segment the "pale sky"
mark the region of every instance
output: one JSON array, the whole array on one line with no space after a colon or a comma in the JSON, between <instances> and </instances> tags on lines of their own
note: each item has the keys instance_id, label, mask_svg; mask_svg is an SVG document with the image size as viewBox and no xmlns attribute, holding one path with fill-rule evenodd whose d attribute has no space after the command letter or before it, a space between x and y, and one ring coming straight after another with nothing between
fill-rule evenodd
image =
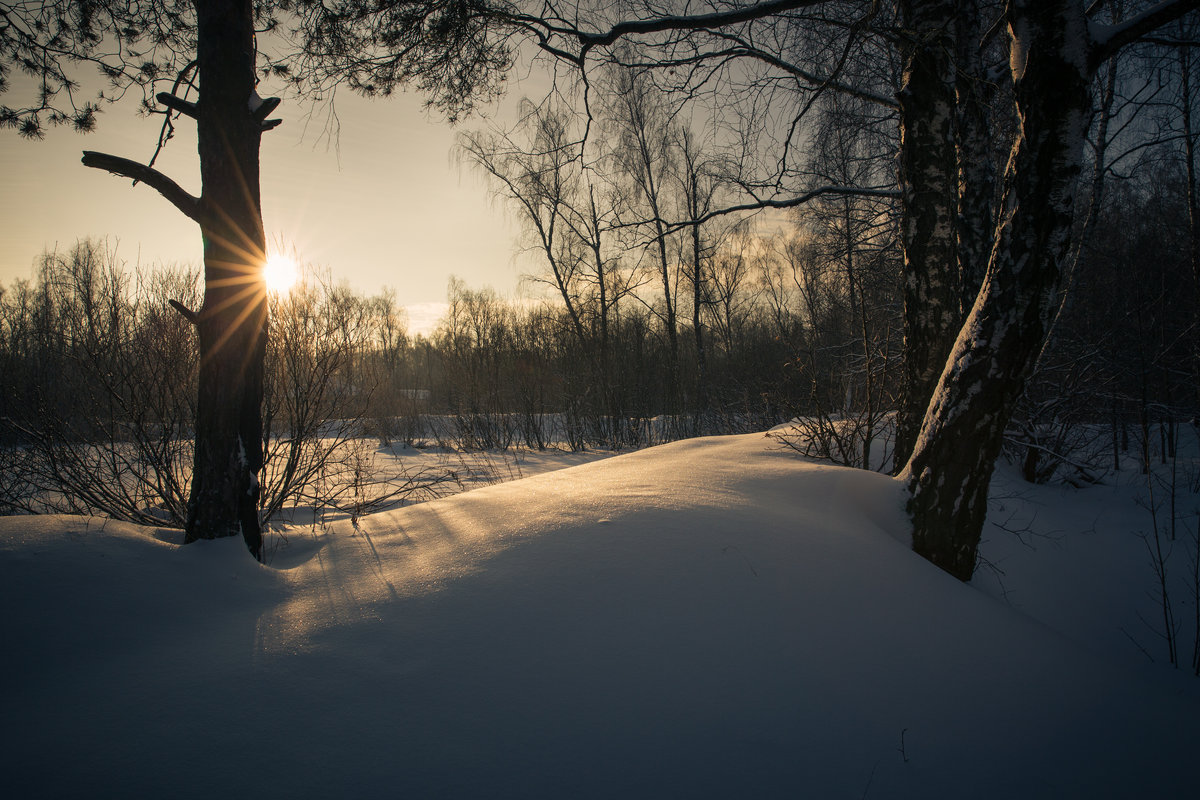
<instances>
[{"instance_id":1,"label":"pale sky","mask_svg":"<svg viewBox=\"0 0 1200 800\"><path fill-rule=\"evenodd\" d=\"M408 94L368 102L347 92L336 101L341 131L334 144L324 135L326 115L286 100L272 116L282 117L285 124L263 135L262 182L264 220L269 244L295 249L298 259L324 267L367 294L392 286L399 303L410 307L411 329L426 329L422 314L444 302L448 278L455 274L473 288L488 284L504 294L514 291L528 263L513 256L517 229L476 171L451 159L455 133L446 123L423 111L419 96ZM10 129L0 133L0 284L33 277L33 263L46 248L69 248L79 237L107 237L128 264L200 264L202 252L198 228L150 188L80 164L81 150L96 150L145 162L152 155L162 117L139 118L133 98L104 109L96 133L84 135L53 128L42 142L22 140ZM155 165L195 195L200 191L194 124L185 118L176 122L176 135ZM469 119L464 128L483 126L479 119Z\"/></svg>"}]
</instances>

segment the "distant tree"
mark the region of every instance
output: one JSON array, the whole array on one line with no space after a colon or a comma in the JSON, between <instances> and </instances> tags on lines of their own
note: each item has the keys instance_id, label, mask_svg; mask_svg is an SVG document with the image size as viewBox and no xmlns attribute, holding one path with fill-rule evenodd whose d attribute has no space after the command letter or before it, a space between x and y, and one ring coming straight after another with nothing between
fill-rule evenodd
<instances>
[{"instance_id":1,"label":"distant tree","mask_svg":"<svg viewBox=\"0 0 1200 800\"><path fill-rule=\"evenodd\" d=\"M708 287L712 273L713 257L722 236L712 236L699 219L716 207L721 184L719 166L700 138L690 127L680 126L674 136L677 153L674 175L683 201L684 216L692 222L686 228L686 242L681 248L681 261L684 265L685 280L691 287L691 320L696 362L696 405L700 413L707 412L710 401L709 393L708 356L704 327L704 310L711 302L711 293Z\"/></svg>"},{"instance_id":2,"label":"distant tree","mask_svg":"<svg viewBox=\"0 0 1200 800\"><path fill-rule=\"evenodd\" d=\"M582 345L589 339L584 323L585 310L582 305L589 263L584 253L588 243L580 240L573 222L581 215L586 181L577 137L571 129L572 121L569 111L552 107L539 109L528 103L523 105L517 129L510 134L494 135L470 132L460 137L459 146L466 158L492 178L500 195L511 203L546 271L533 276L535 281L547 283L562 300L574 334Z\"/></svg>"},{"instance_id":3,"label":"distant tree","mask_svg":"<svg viewBox=\"0 0 1200 800\"><path fill-rule=\"evenodd\" d=\"M648 231L646 253L649 269L661 293L661 304L653 308L661 320L667 341L669 357L666 379L668 395L667 412L676 412L679 369L678 297L680 264L669 256L668 205L672 198L669 190L670 176L676 171L670 122L647 71L615 65L610 71L604 93L604 120L607 124L608 155L617 174L628 183L629 189L622 194L628 207L627 219L642 222Z\"/></svg>"},{"instance_id":4,"label":"distant tree","mask_svg":"<svg viewBox=\"0 0 1200 800\"><path fill-rule=\"evenodd\" d=\"M620 252L615 233L614 206L619 205L620 190L585 161L581 138L570 110L553 105L537 107L526 101L515 130L507 134L468 132L459 138L463 155L492 178L497 192L514 208L543 269L531 277L535 282L547 284L562 302L573 336L590 369L591 416L618 415L612 376L612 328L617 306L632 289L619 273Z\"/></svg>"},{"instance_id":5,"label":"distant tree","mask_svg":"<svg viewBox=\"0 0 1200 800\"><path fill-rule=\"evenodd\" d=\"M104 243L82 240L65 253L47 252L40 258L36 287L22 286L15 303L0 303L8 335L0 345L5 357L5 397L13 400L4 410L2 426L14 439L7 447L18 454L13 476L25 479L19 509L98 514L145 524L183 527L187 512L187 489L184 477L190 472L197 358L191 327L168 306L169 298L198 299L198 273L187 271L128 271ZM29 305L19 294L37 299Z\"/></svg>"}]
</instances>

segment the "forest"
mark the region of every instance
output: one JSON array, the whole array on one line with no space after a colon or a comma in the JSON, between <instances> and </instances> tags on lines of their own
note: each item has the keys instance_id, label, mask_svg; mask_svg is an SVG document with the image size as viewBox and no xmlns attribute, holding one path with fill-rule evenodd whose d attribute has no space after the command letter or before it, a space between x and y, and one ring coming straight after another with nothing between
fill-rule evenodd
<instances>
[{"instance_id":1,"label":"forest","mask_svg":"<svg viewBox=\"0 0 1200 800\"><path fill-rule=\"evenodd\" d=\"M894 208L829 199L766 225L752 219L721 227L693 273L685 269L689 233L669 237L667 284L636 242L606 255L606 304L592 274L580 265L557 286L553 271L529 277L554 288L536 299L506 297L450 279L447 312L431 335L411 335L395 291L359 294L324 271L311 269L291 291L271 297L264 412L267 464L260 510L267 521L286 506L337 496L354 477L348 465L365 437L379 445L505 451L556 448L622 451L700 435L760 431L795 420L779 443L839 464L890 471L903 358L899 255ZM184 525L199 355L188 322L169 307L172 300L191 306L201 292L199 270L131 269L102 241L86 240L65 251L42 254L37 280L5 286L0 297L0 415L3 437L0 506L7 513L68 511L157 524ZM1188 257L1189 221L1184 164L1172 140L1134 152L1120 180L1110 178L1047 348L1005 436L1004 454L1030 482L1064 481L1079 485L1100 481L1130 452L1146 462L1172 454L1179 427L1196 424L1195 284ZM426 497L426 482L395 478L372 492L391 501Z\"/></svg>"},{"instance_id":2,"label":"forest","mask_svg":"<svg viewBox=\"0 0 1200 800\"><path fill-rule=\"evenodd\" d=\"M862 3L803 0L633 8L583 3L565 18L555 8L499 3L228 3L171 8L147 21L136 4L33 5L14 9L0 36L0 63L41 81L28 105L0 109L0 124L37 139L49 124L91 130L102 103L140 92L143 113L163 115L160 152L179 126L195 121L202 189L196 197L153 164L84 150L82 164L144 183L199 226L205 248L202 285L181 278L176 293L96 259L96 243L47 257L36 285L14 287L7 308L14 376L38 372L24 364L83 359L100 371L103 398L86 389L67 400L31 379L12 389L28 419L7 422L23 462L7 495L28 508L63 495L62 476L106 438L153 451L151 473L113 444L110 494L126 506L164 507L190 540L240 534L259 558L263 516L304 484L322 419L374 418L377 427L418 429L411 400L430 418L450 416L464 445L628 447L683 436L798 419L797 450L892 472L908 489L914 551L963 580L972 577L996 459L1014 452L1027 476L1044 480L1068 465L1078 480L1094 480L1098 425L1107 425L1112 456L1140 430L1144 462L1153 425L1167 444L1196 390L1198 326L1188 316L1200 286L1200 238L1195 173L1193 1L1152 4L937 2ZM332 102L339 88L376 98L413 86L452 123L498 98L513 70L541 71L550 89L459 139L459 158L488 176L542 267L531 277L546 290L523 306L451 282L448 317L430 341L409 343L394 323L394 298L357 299L326 279L290 300L265 291L259 148L284 98L260 96L271 86L304 103ZM195 363L194 409L145 409L144 392L126 388L118 341L146 336L180 345L187 337L148 334L131 321L142 306L172 309L196 330L194 358L176 358L167 372ZM91 102L77 98L71 64L97 64L112 86ZM182 377L158 375L161 398L187 398ZM32 331L59 328L48 353ZM165 465L187 463L185 440L192 440L190 476Z\"/></svg>"}]
</instances>

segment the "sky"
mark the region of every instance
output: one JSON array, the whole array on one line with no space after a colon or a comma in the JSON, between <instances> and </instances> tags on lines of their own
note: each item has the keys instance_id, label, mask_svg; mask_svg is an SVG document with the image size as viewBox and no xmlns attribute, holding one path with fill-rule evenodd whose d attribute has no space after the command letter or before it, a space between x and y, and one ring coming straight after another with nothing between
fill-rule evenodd
<instances>
[{"instance_id":1,"label":"sky","mask_svg":"<svg viewBox=\"0 0 1200 800\"><path fill-rule=\"evenodd\" d=\"M292 252L299 261L325 268L357 290L373 294L388 286L395 290L397 302L409 308L411 331L428 331L444 304L448 279L456 275L472 287L488 285L505 294L515 292L528 263L514 256L518 227L489 193L484 177L453 159L454 129L424 108L415 93L370 102L346 92L338 96L336 109L341 131L334 138L326 134L328 115L322 110L287 101L273 114L285 123L262 137L263 216L269 244ZM84 135L53 128L41 142L21 139L11 130L0 134L0 286L34 276L34 264L45 249L67 249L80 237L105 237L129 265L201 264L202 249L197 227L152 190L79 163L85 148L147 162L153 151L162 118L139 118L134 98L106 108L94 133ZM155 165L195 195L200 193L194 125L185 119L176 123L176 135ZM466 130L484 125L477 117L461 124Z\"/></svg>"}]
</instances>

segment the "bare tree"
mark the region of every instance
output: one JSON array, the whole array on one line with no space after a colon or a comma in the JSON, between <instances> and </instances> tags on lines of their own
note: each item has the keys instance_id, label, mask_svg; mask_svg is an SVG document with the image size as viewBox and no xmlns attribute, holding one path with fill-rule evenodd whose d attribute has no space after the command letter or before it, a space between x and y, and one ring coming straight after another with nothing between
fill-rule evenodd
<instances>
[{"instance_id":1,"label":"bare tree","mask_svg":"<svg viewBox=\"0 0 1200 800\"><path fill-rule=\"evenodd\" d=\"M466 133L460 140L465 155L494 179L497 188L519 213L519 218L546 268L546 274L533 279L550 285L562 302L577 342L592 366L593 383L600 397L594 411L618 417L611 376L613 317L622 298L629 294L634 286L620 274L620 248L614 232L618 188L601 180L595 169L585 162L582 137L574 128L574 118L567 110L551 105L536 107L527 103L516 131L511 134Z\"/></svg>"},{"instance_id":2,"label":"bare tree","mask_svg":"<svg viewBox=\"0 0 1200 800\"><path fill-rule=\"evenodd\" d=\"M617 172L630 182L630 190L623 195L631 207L626 213L628 218L642 223L649 229L647 254L661 294L661 306L654 306L655 313L661 318L670 356L666 383L672 395L677 389L679 369L678 301L679 263L669 256L668 228L669 176L675 171L670 122L645 70L614 65L608 76L612 84L606 88L605 120L611 125L608 156L615 165ZM668 401L668 411L675 411L677 403Z\"/></svg>"},{"instance_id":3,"label":"bare tree","mask_svg":"<svg viewBox=\"0 0 1200 800\"><path fill-rule=\"evenodd\" d=\"M196 356L189 326L168 307L167 299L196 297L198 274L126 269L106 243L83 240L66 252L43 254L36 287L19 286L12 303L3 303L6 391L16 402L4 411L4 427L10 439L4 446L13 462L8 506L31 513L48 509L73 513L97 513L145 524L182 527L186 518L186 482L191 468Z\"/></svg>"},{"instance_id":4,"label":"bare tree","mask_svg":"<svg viewBox=\"0 0 1200 800\"><path fill-rule=\"evenodd\" d=\"M682 246L686 280L691 285L692 328L697 367L696 386L696 400L699 412L707 412L709 403L708 370L708 356L704 333L704 309L712 303L713 297L708 287L715 251L732 226L713 235L700 220L716 207L721 184L719 163L703 144L690 126L682 124L677 127L676 139L677 159L674 172L682 196L684 217L691 222L686 226L687 240Z\"/></svg>"},{"instance_id":5,"label":"bare tree","mask_svg":"<svg viewBox=\"0 0 1200 800\"><path fill-rule=\"evenodd\" d=\"M540 109L525 103L516 134L526 136L526 144L516 143L509 134L466 133L460 139L460 146L465 156L495 180L503 193L519 210L519 217L544 259L550 275L546 280L562 299L575 333L581 342L586 339L579 301L580 270L584 260L563 218L575 212L571 205L577 198L581 178L579 142L571 133L569 113L557 108Z\"/></svg>"}]
</instances>

